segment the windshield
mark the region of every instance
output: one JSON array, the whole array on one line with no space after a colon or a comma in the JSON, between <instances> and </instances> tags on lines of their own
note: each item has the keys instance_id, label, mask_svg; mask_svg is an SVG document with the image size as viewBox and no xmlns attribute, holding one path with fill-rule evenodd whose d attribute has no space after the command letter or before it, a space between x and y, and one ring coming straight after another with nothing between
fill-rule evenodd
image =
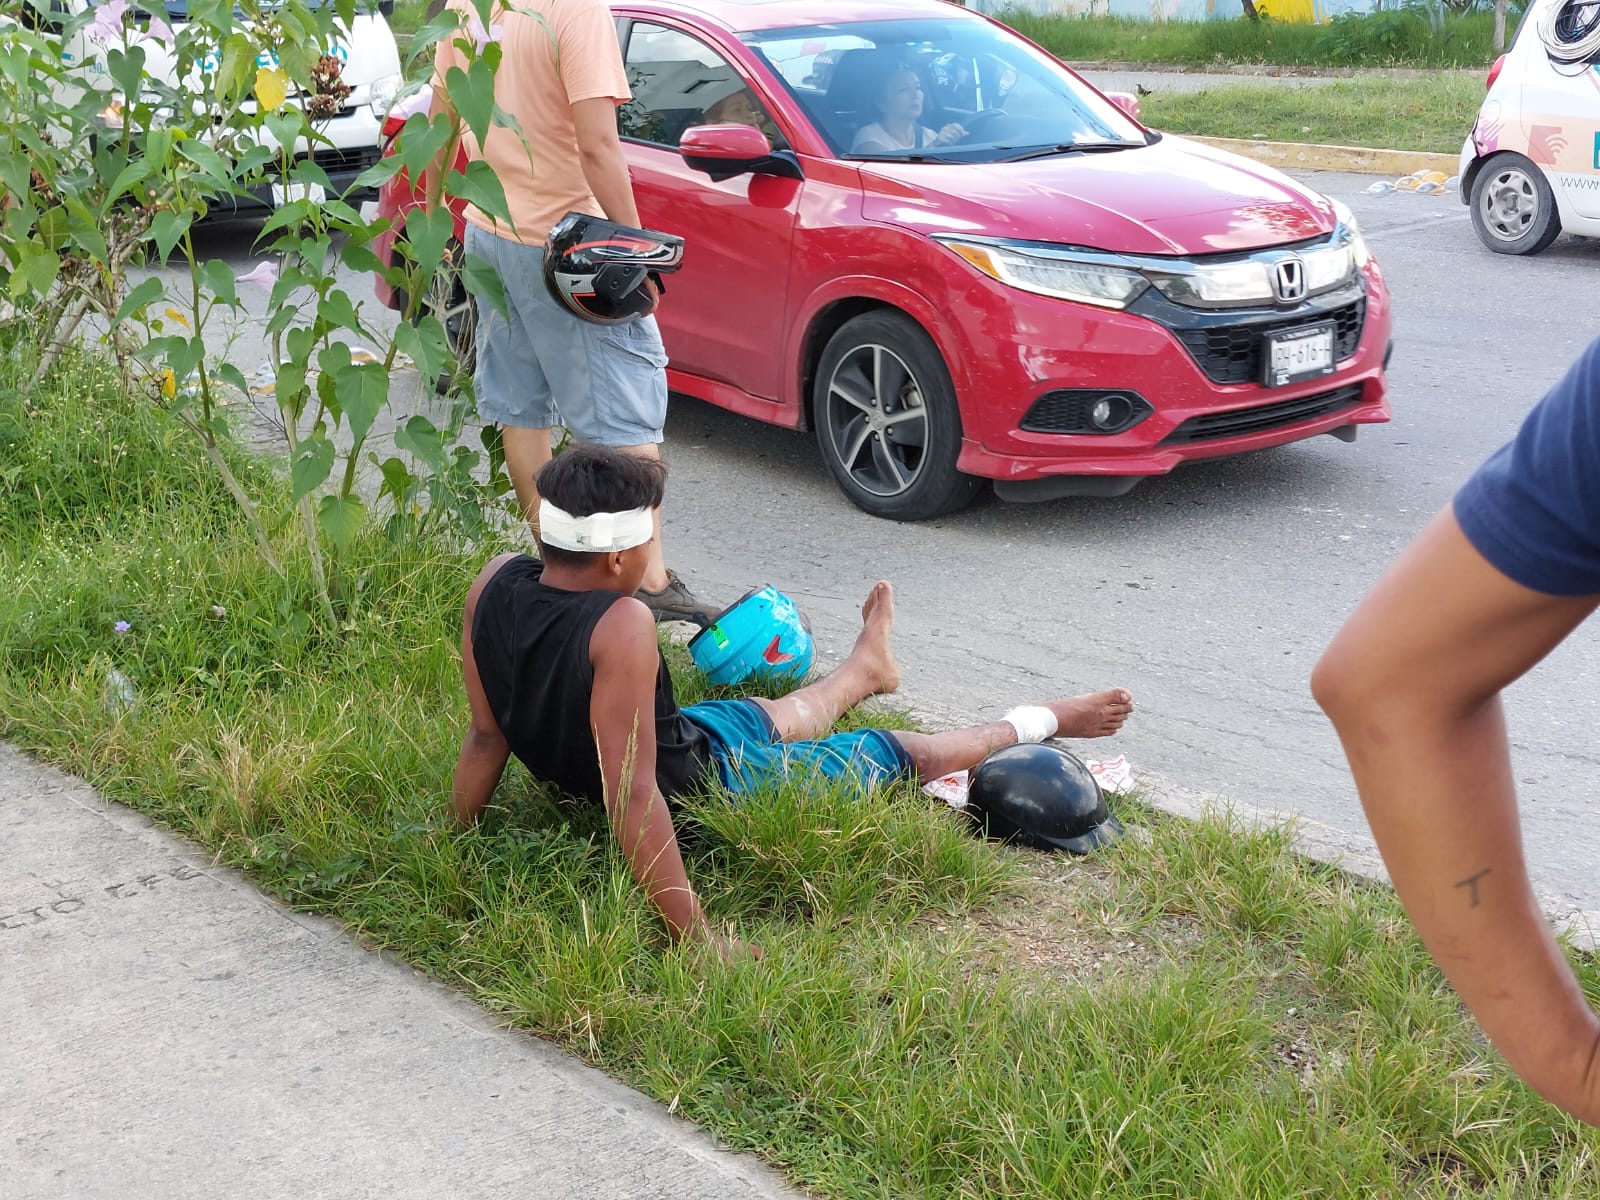
<instances>
[{"instance_id":1,"label":"windshield","mask_svg":"<svg viewBox=\"0 0 1600 1200\"><path fill-rule=\"evenodd\" d=\"M848 158L981 162L1052 153L1146 144L1146 133L1108 101L1082 83L1054 61L1002 29L979 19L919 19L841 23L749 33L743 39L769 64L837 154Z\"/></svg>"}]
</instances>

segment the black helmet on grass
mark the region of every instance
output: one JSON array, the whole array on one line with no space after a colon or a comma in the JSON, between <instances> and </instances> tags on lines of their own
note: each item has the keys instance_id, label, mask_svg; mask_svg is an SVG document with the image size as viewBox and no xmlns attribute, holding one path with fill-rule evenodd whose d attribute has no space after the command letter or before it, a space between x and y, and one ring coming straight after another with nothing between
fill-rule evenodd
<instances>
[{"instance_id":1,"label":"black helmet on grass","mask_svg":"<svg viewBox=\"0 0 1600 1200\"><path fill-rule=\"evenodd\" d=\"M1085 764L1074 755L1051 745L1024 743L1005 747L990 754L973 771L970 779L967 811L991 838L1024 843L1042 849L1084 854L1120 839L1124 827L1109 810L1096 780Z\"/></svg>"},{"instance_id":2,"label":"black helmet on grass","mask_svg":"<svg viewBox=\"0 0 1600 1200\"><path fill-rule=\"evenodd\" d=\"M555 225L544 244L543 277L553 299L583 319L600 324L618 324L648 315L652 300L643 285L648 275L674 272L681 266L684 242L681 237L622 225L603 218L580 213L569 213Z\"/></svg>"}]
</instances>

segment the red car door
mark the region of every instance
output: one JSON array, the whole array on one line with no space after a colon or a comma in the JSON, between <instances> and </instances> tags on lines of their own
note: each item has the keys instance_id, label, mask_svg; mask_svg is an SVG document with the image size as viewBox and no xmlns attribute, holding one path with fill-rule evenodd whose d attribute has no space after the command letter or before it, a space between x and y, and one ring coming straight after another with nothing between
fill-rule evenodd
<instances>
[{"instance_id":1,"label":"red car door","mask_svg":"<svg viewBox=\"0 0 1600 1200\"><path fill-rule=\"evenodd\" d=\"M677 148L685 128L716 123L754 124L770 137L783 138L747 77L705 39L665 25L635 19L630 29L625 55L634 99L618 112L642 224L686 238L683 268L672 276L658 316L673 369L733 386L755 397L775 401L780 398L791 246L804 181L768 175L742 175L719 183L686 165Z\"/></svg>"}]
</instances>

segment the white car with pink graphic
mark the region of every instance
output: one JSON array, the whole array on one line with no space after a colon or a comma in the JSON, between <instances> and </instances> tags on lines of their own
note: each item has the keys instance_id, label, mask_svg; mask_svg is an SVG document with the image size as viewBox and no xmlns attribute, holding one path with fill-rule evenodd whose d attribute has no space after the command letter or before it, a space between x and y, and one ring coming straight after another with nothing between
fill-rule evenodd
<instances>
[{"instance_id":1,"label":"white car with pink graphic","mask_svg":"<svg viewBox=\"0 0 1600 1200\"><path fill-rule=\"evenodd\" d=\"M1473 129L1463 145L1460 162L1461 196L1470 207L1477 236L1493 252L1529 255L1546 249L1561 232L1600 238L1600 0L1532 0L1510 49L1491 67L1487 94Z\"/></svg>"}]
</instances>

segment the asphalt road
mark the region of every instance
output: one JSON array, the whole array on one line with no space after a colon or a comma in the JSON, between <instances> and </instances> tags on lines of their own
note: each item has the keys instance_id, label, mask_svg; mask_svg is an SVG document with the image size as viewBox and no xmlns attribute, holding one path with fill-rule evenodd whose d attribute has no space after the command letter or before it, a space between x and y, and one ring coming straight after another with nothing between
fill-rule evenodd
<instances>
[{"instance_id":1,"label":"asphalt road","mask_svg":"<svg viewBox=\"0 0 1600 1200\"><path fill-rule=\"evenodd\" d=\"M1535 259L1507 259L1482 250L1456 197L1367 192L1373 176L1305 173L1304 179L1353 207L1395 293L1397 347L1390 372L1395 421L1364 429L1354 446L1327 437L1238 459L1187 467L1118 498L1007 505L986 496L967 512L923 525L896 525L861 514L834 488L809 435L758 425L691 400L674 401L666 452L674 473L665 517L667 558L708 599L729 602L755 583L772 582L798 598L814 625L824 663L847 652L866 588L880 576L896 583L904 697L933 715L995 717L1017 702L1115 685L1130 687L1140 710L1116 743L1087 746L1092 755L1124 751L1165 803L1187 811L1207 795L1249 811L1298 814L1314 848L1368 858L1371 844L1336 739L1308 696L1307 677L1321 649L1376 576L1482 459L1514 432L1522 416L1590 338L1600 243L1564 238ZM1600 911L1600 679L1590 667L1600 649L1600 626L1579 633L1508 695L1531 869L1550 910L1566 915ZM208 251L248 263L249 226L225 226L209 235Z\"/></svg>"}]
</instances>

